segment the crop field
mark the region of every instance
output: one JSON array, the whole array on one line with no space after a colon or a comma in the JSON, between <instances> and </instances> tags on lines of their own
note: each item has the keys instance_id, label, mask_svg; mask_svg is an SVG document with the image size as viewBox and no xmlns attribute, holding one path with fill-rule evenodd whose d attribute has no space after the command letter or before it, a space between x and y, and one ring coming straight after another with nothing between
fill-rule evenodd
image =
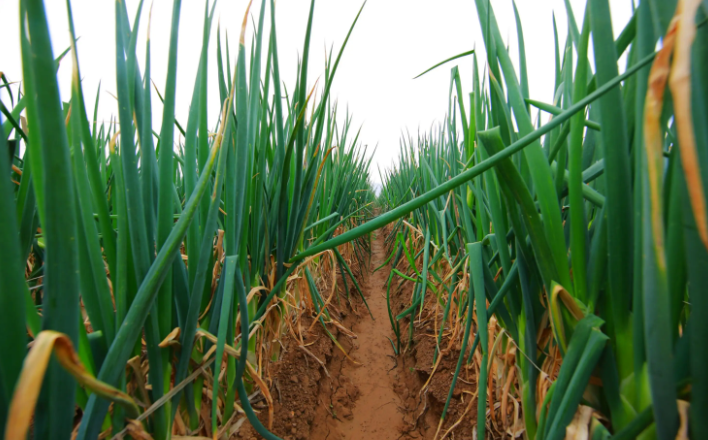
<instances>
[{"instance_id":1,"label":"crop field","mask_svg":"<svg viewBox=\"0 0 708 440\"><path fill-rule=\"evenodd\" d=\"M559 36L554 20L554 64L544 65L529 57L524 36L535 30L513 4L516 39L504 38L491 0L470 0L482 40L469 42L479 48L455 55L440 46L440 61L418 76L449 70L448 108L428 130L402 134L398 145L378 145L399 152L394 164L376 164L345 104L339 104L331 89L351 38L367 30L357 24L367 11L366 1L352 18L342 43L325 49L324 66L312 63L315 0L311 0L295 78L283 78L285 54L279 53L276 0L260 0L246 8L235 49L215 16L216 1L206 0L192 37L201 43L196 73L188 90L177 83L182 0L171 1L171 16L152 17L152 6L140 0L135 12L116 0L106 47L115 54L114 112L107 121L97 115L105 92L85 89L81 67L91 55L80 52L71 0L65 1L71 44L57 53L43 0L19 0L19 77L0 76L0 432L7 440L182 439L578 439L707 439L708 430L708 3L704 0L631 0L632 16L616 35L609 0L587 0L578 16L566 0L567 37ZM151 23L159 19L168 23L165 81L152 77ZM554 80L554 93L541 100L530 98L529 74L536 71ZM60 92L59 66L71 71L69 95ZM178 118L177 95L189 95L187 119ZM209 91L218 92L220 106L210 106ZM463 61L473 66L470 77L461 74Z\"/></svg>"}]
</instances>

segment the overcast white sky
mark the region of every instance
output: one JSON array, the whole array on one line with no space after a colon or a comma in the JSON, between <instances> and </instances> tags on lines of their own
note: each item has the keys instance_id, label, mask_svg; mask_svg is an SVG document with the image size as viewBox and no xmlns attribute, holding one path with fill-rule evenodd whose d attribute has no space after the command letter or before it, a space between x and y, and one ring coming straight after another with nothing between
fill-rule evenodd
<instances>
[{"instance_id":1,"label":"overcast white sky","mask_svg":"<svg viewBox=\"0 0 708 440\"><path fill-rule=\"evenodd\" d=\"M411 78L434 64L453 55L475 48L479 51L480 68L484 65L483 42L474 0L369 0L353 33L337 73L331 93L339 102L341 116L348 105L355 127L364 124L360 140L371 148L378 143L373 166L387 167L397 159L400 133L407 128L413 133L443 119L447 110L450 68L458 62L466 94L471 89L472 61L470 57L453 62L416 80ZM109 0L72 0L84 90L88 102L93 102L99 80L102 84L99 118L107 119L116 112L115 100L107 93L115 93L114 2ZM516 0L524 32L531 98L549 102L553 99L554 53L552 17L554 10L562 46L567 34L566 12L563 0ZM324 71L324 48L338 50L361 4L360 0L319 0L316 5L312 38L309 77L310 86ZM177 118L185 125L201 46L204 0L183 0L179 41L177 89ZM278 0L276 6L281 76L290 91L293 87L298 55L302 50L310 0ZM18 1L0 0L0 68L12 82L22 80L19 48ZM151 35L152 53L152 77L160 89L164 89L172 0L154 0ZM215 9L223 31L228 31L233 66L241 23L248 2L244 0L219 0ZM45 0L55 55L69 46L69 37L65 0ZM500 28L514 59L518 59L516 28L511 0L490 0ZM210 41L209 90L209 117L215 119L219 110L216 76L216 22ZM610 0L616 36L631 17L632 0ZM70 97L71 62L64 62L59 72L60 90L65 101ZM150 0L144 6L139 43L140 66L144 66L145 38ZM570 0L579 28L587 0ZM138 4L138 0L126 0L132 21ZM161 116L159 98L153 97L153 112ZM261 1L255 0L251 13L256 21ZM376 182L380 178L374 167L371 178ZM253 30L253 23L249 22L249 35Z\"/></svg>"}]
</instances>

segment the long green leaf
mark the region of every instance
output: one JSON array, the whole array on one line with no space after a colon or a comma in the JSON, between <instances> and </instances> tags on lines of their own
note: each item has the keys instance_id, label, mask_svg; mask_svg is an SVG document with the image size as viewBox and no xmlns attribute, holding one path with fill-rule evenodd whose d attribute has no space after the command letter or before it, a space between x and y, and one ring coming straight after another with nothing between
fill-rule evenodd
<instances>
[{"instance_id":1,"label":"long green leaf","mask_svg":"<svg viewBox=\"0 0 708 440\"><path fill-rule=\"evenodd\" d=\"M21 2L20 11L21 31L24 48L22 52L25 93L32 98L27 101L28 128L31 134L29 147L35 176L34 186L40 208L40 218L46 248L44 262L43 317L42 328L64 332L76 346L78 342L79 303L77 267L76 227L74 190L67 134L55 72L55 65L44 6L39 0ZM40 410L36 413L34 425L37 438L60 439L69 437L72 429L74 410L75 383L56 361L52 360L43 385L43 391L40 397Z\"/></svg>"},{"instance_id":2,"label":"long green leaf","mask_svg":"<svg viewBox=\"0 0 708 440\"><path fill-rule=\"evenodd\" d=\"M461 185L494 166L501 160L511 156L567 120L573 115L632 75L652 61L654 54L643 59L623 74L606 83L582 100L578 102L543 126L526 135L507 147L502 151L475 165L429 191L383 214L368 222L316 246L311 247L299 253L290 260L297 261L325 250L330 249L372 232L391 222L408 214L434 199Z\"/></svg>"}]
</instances>

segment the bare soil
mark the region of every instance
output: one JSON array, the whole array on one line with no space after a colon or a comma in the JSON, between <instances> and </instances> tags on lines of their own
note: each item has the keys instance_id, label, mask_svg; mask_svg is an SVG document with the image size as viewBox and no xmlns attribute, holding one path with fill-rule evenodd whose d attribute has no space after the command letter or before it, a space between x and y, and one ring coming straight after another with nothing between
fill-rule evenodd
<instances>
[{"instance_id":1,"label":"bare soil","mask_svg":"<svg viewBox=\"0 0 708 440\"><path fill-rule=\"evenodd\" d=\"M432 373L435 343L433 323L416 324L415 339L408 349L397 357L387 337L395 340L388 315L386 300L386 284L390 268L386 267L374 273L374 269L383 263L387 257L384 242L386 235L383 228L371 236L371 262L363 270L359 281L373 318L350 282L349 304L333 305L334 313L345 327L358 335L354 340L332 325L328 328L348 354L349 358L338 348L317 323L303 340L306 350L300 348L300 341L290 337L284 339L285 351L280 360L272 364L270 390L274 402L273 433L286 440L434 439L459 353L459 346L443 350L443 356L425 392L420 392ZM446 418L437 438L441 437L454 424L451 438L470 440L476 423L475 370L462 368ZM398 293L392 288L391 305L394 315L409 306L411 287L404 287ZM246 421L234 438L261 438ZM268 412L265 404L255 405L260 419L268 427ZM401 320L403 347L407 342L408 319ZM302 317L302 330L309 328L313 317Z\"/></svg>"},{"instance_id":2,"label":"bare soil","mask_svg":"<svg viewBox=\"0 0 708 440\"><path fill-rule=\"evenodd\" d=\"M398 360L394 355L393 347L387 338L392 332L388 314L385 293L385 284L387 280L388 272L385 268L374 273L370 273L385 261L386 256L383 243L383 231L377 231L372 237L372 255L366 287L365 295L374 320L366 316L354 325L354 331L359 335L354 345L354 358L362 365L355 365L350 362L345 364L343 371L359 389L360 395L354 407L352 417L341 424L342 439L352 440L375 439L394 439L399 438L404 427L401 398L395 391L398 378Z\"/></svg>"}]
</instances>

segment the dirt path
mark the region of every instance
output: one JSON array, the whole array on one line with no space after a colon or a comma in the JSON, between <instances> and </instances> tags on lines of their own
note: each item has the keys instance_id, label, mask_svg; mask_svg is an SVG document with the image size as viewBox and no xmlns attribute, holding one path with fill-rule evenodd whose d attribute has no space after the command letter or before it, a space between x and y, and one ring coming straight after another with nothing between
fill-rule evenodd
<instances>
[{"instance_id":1,"label":"dirt path","mask_svg":"<svg viewBox=\"0 0 708 440\"><path fill-rule=\"evenodd\" d=\"M394 391L394 373L392 369L397 365L390 342L386 337L392 333L388 315L385 294L385 287L388 271L383 270L368 274L364 293L375 320L371 320L367 315L355 325L354 330L358 337L354 344L353 357L363 365L346 364L342 372L350 377L352 382L359 390L359 397L352 412L354 416L349 420L345 420L339 428L345 440L377 439L386 440L399 438L403 415L398 409L401 404L399 397ZM372 271L385 261L384 238L383 230L379 230L372 235L372 256L369 270Z\"/></svg>"},{"instance_id":2,"label":"dirt path","mask_svg":"<svg viewBox=\"0 0 708 440\"><path fill-rule=\"evenodd\" d=\"M434 438L444 403L447 397L459 352L453 345L444 352L432 378L435 326L429 319L417 325L417 333L412 345L405 353L396 357L387 336L395 339L389 320L385 293L390 267L372 273L386 258L384 229L375 232L371 238L371 259L368 267L354 267L360 285L375 319L371 319L353 285L349 285L349 303L331 303L331 311L342 327L328 327L341 345L339 349L311 316L305 314L297 324L299 339L293 334L287 334L280 360L272 364L267 376L272 380L271 394L275 403L271 431L284 440L418 440ZM448 410L445 430L454 424L456 439L472 440L476 417L469 410L474 407L476 385L473 368L464 368L458 381ZM395 313L401 313L409 304L413 286L409 283L391 292L391 307ZM264 425L269 426L271 420L266 402L261 399L254 404ZM238 431L236 438L254 440L261 438L248 423ZM400 324L407 329L409 321L405 317Z\"/></svg>"}]
</instances>

